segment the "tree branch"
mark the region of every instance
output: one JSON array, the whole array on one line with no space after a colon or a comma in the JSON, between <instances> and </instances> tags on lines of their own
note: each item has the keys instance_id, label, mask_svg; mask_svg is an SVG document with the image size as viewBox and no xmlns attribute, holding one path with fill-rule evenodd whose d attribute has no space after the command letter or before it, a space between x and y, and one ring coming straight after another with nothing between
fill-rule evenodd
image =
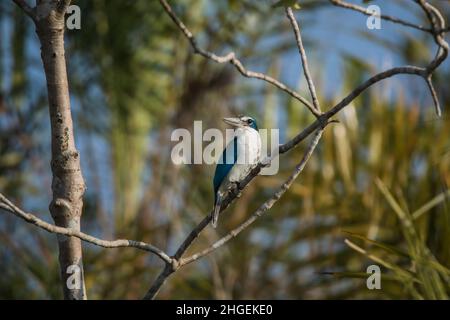
<instances>
[{"instance_id":1,"label":"tree branch","mask_svg":"<svg viewBox=\"0 0 450 320\"><path fill-rule=\"evenodd\" d=\"M434 7L427 2L423 0L415 0L423 10L426 14L429 21L431 25L432 32L435 42L439 46L435 57L432 61L427 68L427 76L430 76L433 71L446 59L448 55L449 47L448 43L445 41L444 36L446 25L445 20L440 12Z\"/></svg>"},{"instance_id":2,"label":"tree branch","mask_svg":"<svg viewBox=\"0 0 450 320\"><path fill-rule=\"evenodd\" d=\"M61 227L48 223L31 213L24 212L24 211L16 206L8 199L4 195L0 193L0 208L4 209L4 210L13 214L27 222L51 233L76 237L86 242L99 246L107 248L133 247L142 250L153 253L167 263L171 263L172 259L168 255L158 248L150 244L144 242L131 240L119 239L110 241L97 238L74 229Z\"/></svg>"},{"instance_id":3,"label":"tree branch","mask_svg":"<svg viewBox=\"0 0 450 320\"><path fill-rule=\"evenodd\" d=\"M24 0L13 0L14 3L20 8L34 21L36 21L35 8L33 8Z\"/></svg>"},{"instance_id":4,"label":"tree branch","mask_svg":"<svg viewBox=\"0 0 450 320\"><path fill-rule=\"evenodd\" d=\"M384 20L399 24L419 30L426 32L431 32L431 29L423 26L408 22L398 18L387 15L382 14L380 15L375 14L371 11L364 7L354 4L350 3L340 0L329 0L333 5L352 10L359 12L365 15L370 16L378 17Z\"/></svg>"},{"instance_id":5,"label":"tree branch","mask_svg":"<svg viewBox=\"0 0 450 320\"><path fill-rule=\"evenodd\" d=\"M432 27L428 28L422 26L416 25L410 23L394 17L383 15L378 16L382 19L428 32L432 34L438 47L438 50L435 57L426 68L417 69L418 67L403 67L408 69L406 73L394 68L378 75L382 77L386 75L389 77L395 74L403 73L421 75L426 82L433 100L437 116L440 117L442 113L438 99L431 80L431 73L448 57L449 45L445 40L443 35L449 30L446 26L445 20L439 10L424 0L412 0L419 5L426 15ZM361 12L367 15L374 15L370 11L363 7L339 0L330 0L331 3L337 6ZM373 79L378 76L374 76L372 79L378 82L380 80ZM416 68L416 70L411 69Z\"/></svg>"},{"instance_id":6,"label":"tree branch","mask_svg":"<svg viewBox=\"0 0 450 320\"><path fill-rule=\"evenodd\" d=\"M320 105L317 96L315 88L309 69L307 60L307 56L304 48L299 26L292 11L291 7L286 7L285 10L287 16L292 26L295 35L296 41L299 51L302 62L304 73L305 78L306 78L308 86L314 106L317 112L321 113Z\"/></svg>"},{"instance_id":7,"label":"tree branch","mask_svg":"<svg viewBox=\"0 0 450 320\"><path fill-rule=\"evenodd\" d=\"M58 227L71 229L75 232L79 232L83 206L83 197L85 189L85 183L82 175L78 149L76 149L67 75L64 42L65 21L64 16L66 6L70 5L70 0L58 0L36 1L36 8L32 8L23 0L13 0L34 21L40 44L41 57L46 78L51 130L51 158L52 180L52 200L49 208L53 219ZM73 237L58 237L59 259L61 282L64 298L70 300L76 300L87 299L84 277L81 242L79 238ZM73 287L66 285L70 275L66 270L75 265L80 269L80 286Z\"/></svg>"},{"instance_id":8,"label":"tree branch","mask_svg":"<svg viewBox=\"0 0 450 320\"><path fill-rule=\"evenodd\" d=\"M159 0L162 6L178 28L179 28L189 41L195 53L218 63L230 63L244 76L250 78L254 78L262 80L271 84L283 91L287 93L307 107L314 115L319 116L320 114L315 110L313 105L299 94L281 82L265 74L247 70L244 66L241 61L237 59L234 52L231 52L223 56L219 56L211 52L205 50L199 47L193 34L176 15L166 0Z\"/></svg>"},{"instance_id":9,"label":"tree branch","mask_svg":"<svg viewBox=\"0 0 450 320\"><path fill-rule=\"evenodd\" d=\"M442 113L439 100L433 84L432 82L431 75L430 76L426 78L426 82L430 91L434 104L436 113L439 117L443 114Z\"/></svg>"},{"instance_id":10,"label":"tree branch","mask_svg":"<svg viewBox=\"0 0 450 320\"><path fill-rule=\"evenodd\" d=\"M71 0L59 0L58 8L58 12L61 14L65 14L69 6L70 6Z\"/></svg>"},{"instance_id":11,"label":"tree branch","mask_svg":"<svg viewBox=\"0 0 450 320\"><path fill-rule=\"evenodd\" d=\"M326 117L328 118L335 115L337 113L359 96L363 92L370 87L376 83L380 81L391 77L395 75L402 74L406 74L417 75L422 77L426 77L426 69L424 68L413 66L405 66L401 67L396 67L379 73L370 78L361 84L357 87L336 105L333 108L326 112Z\"/></svg>"},{"instance_id":12,"label":"tree branch","mask_svg":"<svg viewBox=\"0 0 450 320\"><path fill-rule=\"evenodd\" d=\"M176 271L177 270L173 268L172 269L168 263L163 270L155 280L150 288L143 298L143 300L152 300L158 293L163 285L170 275Z\"/></svg>"}]
</instances>

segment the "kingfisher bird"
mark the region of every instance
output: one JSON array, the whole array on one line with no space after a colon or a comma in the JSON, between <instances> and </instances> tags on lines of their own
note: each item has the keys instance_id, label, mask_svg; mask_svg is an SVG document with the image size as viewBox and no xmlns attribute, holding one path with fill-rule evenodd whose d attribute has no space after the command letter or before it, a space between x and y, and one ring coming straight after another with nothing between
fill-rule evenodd
<instances>
[{"instance_id":1,"label":"kingfisher bird","mask_svg":"<svg viewBox=\"0 0 450 320\"><path fill-rule=\"evenodd\" d=\"M236 118L224 118L223 121L235 128L233 138L228 144L224 150L216 167L213 182L215 197L213 214L212 219L212 226L216 228L222 201L226 193L237 183L247 176L254 167L258 164L261 153L261 141L257 124L254 118L247 116L241 116Z\"/></svg>"}]
</instances>

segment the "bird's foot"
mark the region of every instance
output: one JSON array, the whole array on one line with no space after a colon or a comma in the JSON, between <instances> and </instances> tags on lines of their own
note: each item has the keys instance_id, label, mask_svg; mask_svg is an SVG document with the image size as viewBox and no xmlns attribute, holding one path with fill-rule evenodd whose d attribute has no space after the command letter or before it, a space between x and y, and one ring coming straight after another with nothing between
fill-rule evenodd
<instances>
[{"instance_id":1,"label":"bird's foot","mask_svg":"<svg viewBox=\"0 0 450 320\"><path fill-rule=\"evenodd\" d=\"M227 191L233 191L239 189L239 183L237 182L232 181L234 182L230 182L227 188Z\"/></svg>"},{"instance_id":2,"label":"bird's foot","mask_svg":"<svg viewBox=\"0 0 450 320\"><path fill-rule=\"evenodd\" d=\"M242 195L242 189L241 191L239 182L233 182L231 187L237 198L240 198Z\"/></svg>"}]
</instances>

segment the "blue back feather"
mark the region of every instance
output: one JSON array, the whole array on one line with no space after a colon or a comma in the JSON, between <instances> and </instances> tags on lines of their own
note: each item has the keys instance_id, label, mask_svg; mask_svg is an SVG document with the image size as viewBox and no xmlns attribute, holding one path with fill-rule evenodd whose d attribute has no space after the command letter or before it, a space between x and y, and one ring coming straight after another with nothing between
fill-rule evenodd
<instances>
[{"instance_id":1,"label":"blue back feather","mask_svg":"<svg viewBox=\"0 0 450 320\"><path fill-rule=\"evenodd\" d=\"M213 181L215 197L215 201L216 203L217 192L221 184L225 178L232 168L234 164L237 160L237 137L234 138L227 146L224 150L218 163L217 163ZM227 156L234 156L233 163L227 163ZM231 148L235 148L234 149L233 155L231 155ZM227 155L227 149L229 154Z\"/></svg>"}]
</instances>

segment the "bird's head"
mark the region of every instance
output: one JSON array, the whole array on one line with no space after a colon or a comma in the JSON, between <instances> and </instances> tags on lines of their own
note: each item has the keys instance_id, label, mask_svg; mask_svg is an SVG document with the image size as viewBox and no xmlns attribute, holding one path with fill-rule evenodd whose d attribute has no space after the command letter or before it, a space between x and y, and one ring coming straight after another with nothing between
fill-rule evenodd
<instances>
[{"instance_id":1,"label":"bird's head","mask_svg":"<svg viewBox=\"0 0 450 320\"><path fill-rule=\"evenodd\" d=\"M247 116L238 116L240 117L230 118L223 118L223 121L228 124L234 127L238 128L249 127L254 129L258 131L258 127L255 119L251 117Z\"/></svg>"}]
</instances>

